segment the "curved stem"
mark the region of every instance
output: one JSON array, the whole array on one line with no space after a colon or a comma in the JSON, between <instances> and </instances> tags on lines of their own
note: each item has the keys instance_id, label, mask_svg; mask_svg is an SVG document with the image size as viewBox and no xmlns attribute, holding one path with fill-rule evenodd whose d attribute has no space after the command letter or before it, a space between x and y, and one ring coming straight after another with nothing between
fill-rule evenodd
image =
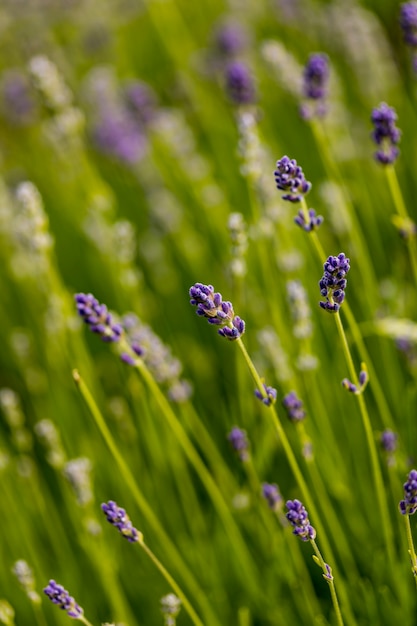
<instances>
[{"instance_id":1,"label":"curved stem","mask_svg":"<svg viewBox=\"0 0 417 626\"><path fill-rule=\"evenodd\" d=\"M410 518L409 514L404 516L405 520L407 539L409 550L409 554L411 558L411 567L415 582L417 588L417 557L415 552L413 539L411 531Z\"/></svg>"},{"instance_id":2,"label":"curved stem","mask_svg":"<svg viewBox=\"0 0 417 626\"><path fill-rule=\"evenodd\" d=\"M313 538L310 542L313 548L319 564L322 569L325 578L329 585L332 601L336 614L337 622L339 626L344 626L344 624L337 596L333 578L329 573L328 569L319 549L314 539Z\"/></svg>"}]
</instances>

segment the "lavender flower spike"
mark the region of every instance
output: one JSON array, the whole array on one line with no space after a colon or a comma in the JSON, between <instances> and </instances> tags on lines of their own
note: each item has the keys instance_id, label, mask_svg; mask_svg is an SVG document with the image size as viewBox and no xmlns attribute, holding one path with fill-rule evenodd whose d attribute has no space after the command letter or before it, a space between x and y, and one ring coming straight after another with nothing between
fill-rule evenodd
<instances>
[{"instance_id":1,"label":"lavender flower spike","mask_svg":"<svg viewBox=\"0 0 417 626\"><path fill-rule=\"evenodd\" d=\"M276 484L264 483L262 485L262 494L267 502L270 509L276 512L280 507L282 503L283 499Z\"/></svg>"},{"instance_id":2,"label":"lavender flower spike","mask_svg":"<svg viewBox=\"0 0 417 626\"><path fill-rule=\"evenodd\" d=\"M346 275L350 268L350 261L343 252L336 256L329 256L324 265L324 273L319 283L321 295L327 298L325 302L321 301L319 303L323 309L334 313L338 311L345 298L345 289L347 284Z\"/></svg>"},{"instance_id":3,"label":"lavender flower spike","mask_svg":"<svg viewBox=\"0 0 417 626\"><path fill-rule=\"evenodd\" d=\"M301 228L307 232L311 232L318 229L323 222L324 218L320 215L317 215L315 210L312 208L308 210L308 216L307 220L304 210L300 209L297 215L294 219L294 222Z\"/></svg>"},{"instance_id":4,"label":"lavender flower spike","mask_svg":"<svg viewBox=\"0 0 417 626\"><path fill-rule=\"evenodd\" d=\"M275 181L278 189L287 192L281 197L285 200L292 202L300 202L306 193L307 194L311 188L311 183L306 180L302 168L297 165L297 161L295 159L291 159L287 156L283 156L276 164L276 169L274 172Z\"/></svg>"},{"instance_id":5,"label":"lavender flower spike","mask_svg":"<svg viewBox=\"0 0 417 626\"><path fill-rule=\"evenodd\" d=\"M325 116L326 110L325 99L327 95L327 89L329 77L329 59L327 55L323 53L312 53L309 58L303 72L303 95L308 101L312 101L314 108L310 108L309 105L302 105L300 109L301 116L305 119L310 119L315 116L320 117Z\"/></svg>"},{"instance_id":6,"label":"lavender flower spike","mask_svg":"<svg viewBox=\"0 0 417 626\"><path fill-rule=\"evenodd\" d=\"M401 5L400 18L399 22L403 32L404 42L413 48L417 48L417 1L411 1Z\"/></svg>"},{"instance_id":7,"label":"lavender flower spike","mask_svg":"<svg viewBox=\"0 0 417 626\"><path fill-rule=\"evenodd\" d=\"M249 447L249 443L246 432L238 427L234 427L228 435L227 437L233 448L238 454L239 458L242 462L249 460L249 453L248 451Z\"/></svg>"},{"instance_id":8,"label":"lavender flower spike","mask_svg":"<svg viewBox=\"0 0 417 626\"><path fill-rule=\"evenodd\" d=\"M227 66L225 72L226 90L228 95L232 102L238 105L254 104L256 97L255 88L253 78L246 64L240 61L232 61Z\"/></svg>"},{"instance_id":9,"label":"lavender flower spike","mask_svg":"<svg viewBox=\"0 0 417 626\"><path fill-rule=\"evenodd\" d=\"M407 481L403 484L404 490L405 499L399 502L399 507L401 514L406 515L410 515L414 514L417 510L417 470L412 469L409 474Z\"/></svg>"},{"instance_id":10,"label":"lavender flower spike","mask_svg":"<svg viewBox=\"0 0 417 626\"><path fill-rule=\"evenodd\" d=\"M83 610L69 594L69 592L61 585L55 582L55 580L51 579L43 591L49 597L51 601L63 610L67 612L68 616L77 619L81 618L83 614Z\"/></svg>"},{"instance_id":11,"label":"lavender flower spike","mask_svg":"<svg viewBox=\"0 0 417 626\"><path fill-rule=\"evenodd\" d=\"M100 335L103 341L108 342L117 342L120 338L123 332L122 325L113 322L111 315L108 311L106 305L100 304L96 298L91 294L80 293L75 295L75 299L78 313L89 327L91 331Z\"/></svg>"},{"instance_id":12,"label":"lavender flower spike","mask_svg":"<svg viewBox=\"0 0 417 626\"><path fill-rule=\"evenodd\" d=\"M232 304L227 301L223 301L220 293L214 291L213 285L205 285L201 283L197 283L189 289L190 301L192 305L197 307L196 314L206 318L210 324L221 326L217 333L230 340L234 340L240 337L245 331L245 323L239 316L235 316Z\"/></svg>"},{"instance_id":13,"label":"lavender flower spike","mask_svg":"<svg viewBox=\"0 0 417 626\"><path fill-rule=\"evenodd\" d=\"M286 408L289 419L294 422L299 422L303 420L306 416L306 412L303 408L303 403L297 396L296 392L292 391L283 398L282 403L285 408Z\"/></svg>"},{"instance_id":14,"label":"lavender flower spike","mask_svg":"<svg viewBox=\"0 0 417 626\"><path fill-rule=\"evenodd\" d=\"M254 392L255 396L267 406L270 406L276 402L277 394L277 390L270 386L268 386L263 383L263 386L266 396L262 394L259 389L255 389Z\"/></svg>"},{"instance_id":15,"label":"lavender flower spike","mask_svg":"<svg viewBox=\"0 0 417 626\"><path fill-rule=\"evenodd\" d=\"M383 102L376 108L372 110L371 120L374 125L374 129L371 136L374 141L379 148L374 155L376 160L383 165L388 165L394 163L399 154L399 150L397 146L400 140L401 132L396 126L397 115L394 109Z\"/></svg>"},{"instance_id":16,"label":"lavender flower spike","mask_svg":"<svg viewBox=\"0 0 417 626\"><path fill-rule=\"evenodd\" d=\"M286 517L294 529L293 534L300 537L304 541L310 541L315 539L316 535L316 530L312 527L308 518L308 514L304 506L299 500L296 499L292 501L290 500L285 503L288 510Z\"/></svg>"},{"instance_id":17,"label":"lavender flower spike","mask_svg":"<svg viewBox=\"0 0 417 626\"><path fill-rule=\"evenodd\" d=\"M101 507L106 517L107 521L117 528L124 538L125 537L129 542L133 543L142 541L143 537L141 533L135 528L133 526L125 510L117 505L114 501L108 501L107 503L103 503Z\"/></svg>"}]
</instances>

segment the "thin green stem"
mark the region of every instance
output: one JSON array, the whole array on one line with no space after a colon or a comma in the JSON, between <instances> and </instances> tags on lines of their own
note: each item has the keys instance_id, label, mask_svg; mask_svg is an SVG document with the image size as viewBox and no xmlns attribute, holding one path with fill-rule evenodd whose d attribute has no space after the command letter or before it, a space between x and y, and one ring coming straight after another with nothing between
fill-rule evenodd
<instances>
[{"instance_id":1,"label":"thin green stem","mask_svg":"<svg viewBox=\"0 0 417 626\"><path fill-rule=\"evenodd\" d=\"M195 626L203 626L203 623L192 606L185 594L168 571L148 546L144 543L143 539L138 541L140 546L151 560L174 591L176 595L180 598L185 609L189 615L191 620Z\"/></svg>"},{"instance_id":2,"label":"thin green stem","mask_svg":"<svg viewBox=\"0 0 417 626\"><path fill-rule=\"evenodd\" d=\"M335 610L337 622L339 626L343 626L344 624L339 604L337 597L333 576L329 572L325 562L317 545L313 538L310 542L313 548L319 564L322 569L325 578L329 585L333 605Z\"/></svg>"},{"instance_id":3,"label":"thin green stem","mask_svg":"<svg viewBox=\"0 0 417 626\"><path fill-rule=\"evenodd\" d=\"M93 397L77 370L73 370L73 377L79 391L91 414L123 477L143 515L160 538L161 542L180 572L194 596L199 598L201 606L204 610L209 623L219 624L219 623L212 611L210 603L206 599L205 595L196 582L195 577L189 570L171 539L167 534L138 487L133 476L117 446Z\"/></svg>"},{"instance_id":4,"label":"thin green stem","mask_svg":"<svg viewBox=\"0 0 417 626\"><path fill-rule=\"evenodd\" d=\"M410 515L404 515L405 522L406 526L406 530L409 553L411 560L411 568L417 588L417 557L415 551L413 539L411 530L410 519Z\"/></svg>"},{"instance_id":5,"label":"thin green stem","mask_svg":"<svg viewBox=\"0 0 417 626\"><path fill-rule=\"evenodd\" d=\"M411 220L408 214L394 166L392 165L388 165L384 168L385 171L392 198L398 215L404 223L404 226L407 227L407 224L411 224ZM409 252L413 275L416 286L417 284L417 251L416 242L412 233L408 236L406 236L406 241Z\"/></svg>"},{"instance_id":6,"label":"thin green stem","mask_svg":"<svg viewBox=\"0 0 417 626\"><path fill-rule=\"evenodd\" d=\"M392 529L386 501L384 496L385 490L374 438L370 420L363 394L356 395L358 402L369 450L374 481L383 530L389 559L392 567L394 563L394 559L392 535ZM334 315L343 350L351 379L354 385L359 386L357 375L339 312L336 312Z\"/></svg>"},{"instance_id":7,"label":"thin green stem","mask_svg":"<svg viewBox=\"0 0 417 626\"><path fill-rule=\"evenodd\" d=\"M91 622L83 615L81 617L77 618L78 620L79 621L83 623L87 626L93 626Z\"/></svg>"}]
</instances>

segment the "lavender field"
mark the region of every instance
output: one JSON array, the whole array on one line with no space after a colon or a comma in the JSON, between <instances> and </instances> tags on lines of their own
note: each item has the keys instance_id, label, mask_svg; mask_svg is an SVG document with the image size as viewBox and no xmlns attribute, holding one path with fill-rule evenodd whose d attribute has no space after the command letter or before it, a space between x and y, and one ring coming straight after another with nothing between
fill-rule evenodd
<instances>
[{"instance_id":1,"label":"lavender field","mask_svg":"<svg viewBox=\"0 0 417 626\"><path fill-rule=\"evenodd\" d=\"M386 0L149 0L2 0L0 7L0 361L0 624L50 626L75 620L89 626L417 626L417 610L417 274L417 2Z\"/></svg>"}]
</instances>

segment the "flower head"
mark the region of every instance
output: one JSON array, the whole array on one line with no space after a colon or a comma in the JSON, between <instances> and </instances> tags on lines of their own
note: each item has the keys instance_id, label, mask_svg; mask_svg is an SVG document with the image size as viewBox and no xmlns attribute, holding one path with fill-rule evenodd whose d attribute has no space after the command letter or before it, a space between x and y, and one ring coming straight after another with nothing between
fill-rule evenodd
<instances>
[{"instance_id":1,"label":"flower head","mask_svg":"<svg viewBox=\"0 0 417 626\"><path fill-rule=\"evenodd\" d=\"M281 495L278 487L276 484L264 483L262 485L262 494L268 504L269 508L275 511L280 508L283 501L282 495Z\"/></svg>"},{"instance_id":2,"label":"flower head","mask_svg":"<svg viewBox=\"0 0 417 626\"><path fill-rule=\"evenodd\" d=\"M411 47L417 47L417 1L411 1L401 5L400 18L399 22L403 32L404 41Z\"/></svg>"},{"instance_id":3,"label":"flower head","mask_svg":"<svg viewBox=\"0 0 417 626\"><path fill-rule=\"evenodd\" d=\"M285 200L292 202L300 202L304 196L311 188L311 183L306 180L302 168L297 165L297 161L295 159L291 159L287 156L283 156L276 164L276 169L274 172L275 181L278 189L287 192L281 197Z\"/></svg>"},{"instance_id":4,"label":"flower head","mask_svg":"<svg viewBox=\"0 0 417 626\"><path fill-rule=\"evenodd\" d=\"M398 439L398 435L390 429L386 429L386 430L382 432L380 439L381 446L384 451L389 453L393 453L397 449Z\"/></svg>"},{"instance_id":5,"label":"flower head","mask_svg":"<svg viewBox=\"0 0 417 626\"><path fill-rule=\"evenodd\" d=\"M247 65L240 61L231 61L226 67L225 73L226 89L228 95L234 104L240 105L251 104L255 102L256 96L255 88L253 78Z\"/></svg>"},{"instance_id":6,"label":"flower head","mask_svg":"<svg viewBox=\"0 0 417 626\"><path fill-rule=\"evenodd\" d=\"M406 481L403 486L404 488L404 500L400 500L399 506L400 512L404 515L411 515L415 513L417 509L417 470L411 470Z\"/></svg>"},{"instance_id":7,"label":"flower head","mask_svg":"<svg viewBox=\"0 0 417 626\"><path fill-rule=\"evenodd\" d=\"M259 389L255 389L254 393L257 398L261 401L267 406L270 406L276 402L277 394L277 390L274 388L263 383L264 393L263 395Z\"/></svg>"},{"instance_id":8,"label":"flower head","mask_svg":"<svg viewBox=\"0 0 417 626\"><path fill-rule=\"evenodd\" d=\"M197 315L205 317L210 324L221 326L218 331L220 335L230 340L234 340L240 337L245 331L245 323L239 316L235 316L231 302L223 301L221 294L214 291L213 285L205 285L201 283L196 283L189 289L190 301L192 305L197 307L196 311Z\"/></svg>"},{"instance_id":9,"label":"flower head","mask_svg":"<svg viewBox=\"0 0 417 626\"><path fill-rule=\"evenodd\" d=\"M300 537L304 541L314 540L316 536L316 530L310 524L307 511L303 505L299 500L296 499L292 501L290 500L285 503L288 510L286 517L294 529L293 534Z\"/></svg>"},{"instance_id":10,"label":"flower head","mask_svg":"<svg viewBox=\"0 0 417 626\"><path fill-rule=\"evenodd\" d=\"M382 164L385 165L394 163L399 154L399 150L397 146L400 140L401 132L396 126L397 115L395 109L382 102L379 106L372 111L371 120L374 125L374 129L371 136L374 141L379 148L374 155L376 160Z\"/></svg>"},{"instance_id":11,"label":"flower head","mask_svg":"<svg viewBox=\"0 0 417 626\"><path fill-rule=\"evenodd\" d=\"M325 99L327 95L327 90L329 75L329 59L327 55L323 53L312 53L309 57L304 69L303 78L303 94L306 99L314 102L314 110L307 105L303 105L300 110L302 116L306 119L316 116L321 117L326 113Z\"/></svg>"},{"instance_id":12,"label":"flower head","mask_svg":"<svg viewBox=\"0 0 417 626\"><path fill-rule=\"evenodd\" d=\"M247 461L249 457L249 453L248 451L249 447L249 443L246 432L238 427L234 427L230 432L227 437L233 448L237 452L239 457L241 461Z\"/></svg>"},{"instance_id":13,"label":"flower head","mask_svg":"<svg viewBox=\"0 0 417 626\"><path fill-rule=\"evenodd\" d=\"M239 23L230 21L222 24L217 27L214 33L214 45L219 54L220 55L225 58L232 58L243 51L247 44L247 37L242 27Z\"/></svg>"},{"instance_id":14,"label":"flower head","mask_svg":"<svg viewBox=\"0 0 417 626\"><path fill-rule=\"evenodd\" d=\"M63 610L67 612L68 616L73 618L78 619L83 615L83 610L69 594L69 592L61 585L55 582L55 580L51 579L43 591L49 597L51 601Z\"/></svg>"},{"instance_id":15,"label":"flower head","mask_svg":"<svg viewBox=\"0 0 417 626\"><path fill-rule=\"evenodd\" d=\"M303 408L303 403L297 396L296 391L292 391L283 398L282 403L285 408L286 408L289 419L294 422L299 422L303 420L306 416L306 412Z\"/></svg>"},{"instance_id":16,"label":"flower head","mask_svg":"<svg viewBox=\"0 0 417 626\"><path fill-rule=\"evenodd\" d=\"M329 256L324 265L324 273L319 283L321 296L326 297L326 302L320 301L320 306L329 312L337 312L344 300L347 281L345 277L350 268L350 261L343 252L337 256Z\"/></svg>"},{"instance_id":17,"label":"flower head","mask_svg":"<svg viewBox=\"0 0 417 626\"><path fill-rule=\"evenodd\" d=\"M294 222L301 228L307 232L311 232L318 229L323 222L324 218L320 215L317 215L315 210L311 208L308 211L308 217L306 217L305 213L301 208L297 215L294 219Z\"/></svg>"},{"instance_id":18,"label":"flower head","mask_svg":"<svg viewBox=\"0 0 417 626\"><path fill-rule=\"evenodd\" d=\"M142 535L132 524L129 517L124 509L120 507L113 501L108 501L107 503L103 503L101 507L106 517L107 521L117 528L122 535L130 542L132 543L141 541Z\"/></svg>"},{"instance_id":19,"label":"flower head","mask_svg":"<svg viewBox=\"0 0 417 626\"><path fill-rule=\"evenodd\" d=\"M91 294L80 293L75 295L75 299L78 313L89 327L91 331L100 335L103 341L108 342L117 342L121 337L123 330L121 325L113 322L112 317L105 304L100 304L96 298Z\"/></svg>"}]
</instances>

